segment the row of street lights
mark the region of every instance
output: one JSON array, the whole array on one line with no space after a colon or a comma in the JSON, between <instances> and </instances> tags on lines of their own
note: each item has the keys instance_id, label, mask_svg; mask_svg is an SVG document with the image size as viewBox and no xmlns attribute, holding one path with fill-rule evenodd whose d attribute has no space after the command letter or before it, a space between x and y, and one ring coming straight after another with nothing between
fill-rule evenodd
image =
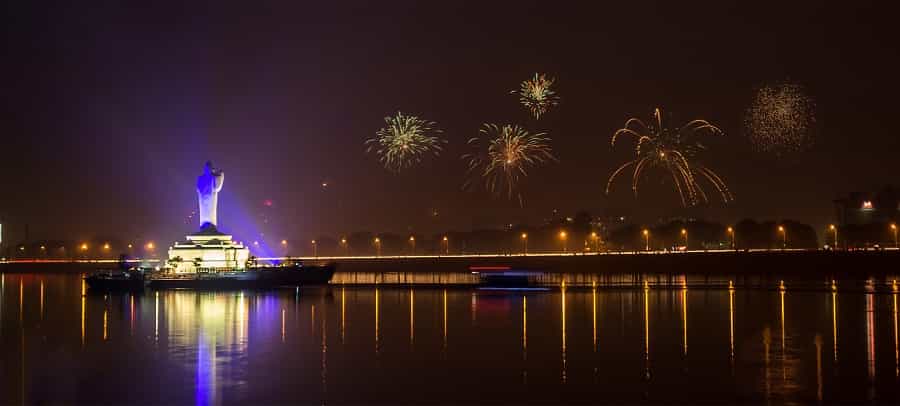
<instances>
[{"instance_id":1,"label":"row of street lights","mask_svg":"<svg viewBox=\"0 0 900 406\"><path fill-rule=\"evenodd\" d=\"M568 234L565 230L561 230L558 234L562 248L562 252L568 252ZM778 225L777 230L782 238L782 248L787 248L788 241L786 228L782 225ZM731 249L736 249L736 233L733 227L729 226L725 229L731 240ZM520 234L522 253L527 255L528 251L528 234L524 232ZM441 237L441 250L445 255L449 255L449 239L446 235ZM596 232L590 233L590 240L594 247L594 251L599 251L599 244L600 238ZM641 231L644 238L646 252L650 250L650 230L645 228ZM682 228L680 234L686 249L689 245L689 234L687 228ZM895 247L898 247L898 225L891 223L890 228L893 234ZM834 245L838 246L838 229L835 225L831 224L828 228L833 234ZM381 256L381 240L378 236L372 240L376 250L376 256ZM349 247L346 237L340 238L340 245L345 250L345 255L349 255ZM408 241L411 247L411 253L415 256L416 244L416 240L414 236L409 236ZM313 249L313 256L318 258L318 244L316 240L311 240L311 244ZM287 246L287 241L282 239L281 244ZM152 242L147 246L152 250Z\"/></svg>"},{"instance_id":2,"label":"row of street lights","mask_svg":"<svg viewBox=\"0 0 900 406\"><path fill-rule=\"evenodd\" d=\"M87 242L79 244L78 248L80 251L85 252L90 249L90 245ZM145 250L151 251L155 249L155 246L153 242L149 242L144 245ZM105 243L100 247L104 251L109 251L113 248L110 243ZM38 249L42 252L47 252L47 245L40 245ZM20 245L18 249L21 251L25 251L26 249L24 245ZM127 244L127 249L131 250L135 246L132 244ZM65 248L61 246L60 249Z\"/></svg>"},{"instance_id":3,"label":"row of street lights","mask_svg":"<svg viewBox=\"0 0 900 406\"><path fill-rule=\"evenodd\" d=\"M900 248L900 244L898 244L898 225L892 222L889 227L893 235L894 243L894 248ZM783 225L779 225L777 228L778 233L782 236L782 248L787 248L787 230ZM827 229L833 233L833 239L834 247L838 247L838 229L834 224L830 224ZM736 242L735 231L733 227L729 226L726 230L731 238L731 248L736 249ZM645 240L645 250L650 251L649 242L650 232L646 228L642 230L642 234ZM688 233L686 229L681 229L680 233L684 239L685 248L688 246Z\"/></svg>"},{"instance_id":4,"label":"row of street lights","mask_svg":"<svg viewBox=\"0 0 900 406\"><path fill-rule=\"evenodd\" d=\"M445 255L449 255L449 239L447 236L443 236L441 240L441 248ZM375 237L373 240L373 244L376 250L376 256L381 256L381 241L380 237ZM345 255L349 256L349 245L345 236L340 239L340 245L344 250ZM416 240L414 236L409 236L408 241L411 247L411 255L415 255L416 249ZM318 245L317 241L314 238L311 242L313 250L313 256L318 257L317 249ZM287 244L286 240L282 240L283 245Z\"/></svg>"},{"instance_id":5,"label":"row of street lights","mask_svg":"<svg viewBox=\"0 0 900 406\"><path fill-rule=\"evenodd\" d=\"M839 247L838 231L838 227L833 224L829 224L828 229L830 231L833 233L833 245L835 248ZM893 234L894 246L896 248L900 248L900 245L898 245L898 227L896 223L890 223L889 228Z\"/></svg>"}]
</instances>

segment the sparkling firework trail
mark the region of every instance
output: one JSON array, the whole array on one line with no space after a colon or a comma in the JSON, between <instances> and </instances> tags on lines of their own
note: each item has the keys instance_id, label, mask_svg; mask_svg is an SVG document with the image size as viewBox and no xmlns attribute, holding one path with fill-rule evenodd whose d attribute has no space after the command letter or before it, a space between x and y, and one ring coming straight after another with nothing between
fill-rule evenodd
<instances>
[{"instance_id":1,"label":"sparkling firework trail","mask_svg":"<svg viewBox=\"0 0 900 406\"><path fill-rule=\"evenodd\" d=\"M559 99L552 87L556 79L546 77L546 75L535 73L533 78L522 82L519 90L515 90L510 93L519 95L520 103L524 105L534 115L536 119L540 119L541 115L546 113L552 107L558 105Z\"/></svg>"},{"instance_id":2,"label":"sparkling firework trail","mask_svg":"<svg viewBox=\"0 0 900 406\"><path fill-rule=\"evenodd\" d=\"M636 138L635 159L625 163L616 169L609 178L606 189L607 196L615 178L626 169L632 168L632 190L637 198L639 183L647 169L658 168L665 170L670 174L683 206L692 206L702 202L708 202L708 197L698 182L699 177L705 179L715 187L725 202L733 201L733 197L721 177L711 170L694 160L697 154L706 148L695 139L699 134L723 135L722 130L705 120L694 120L677 129L670 129L664 125L661 110L657 108L649 125L636 118L627 119L624 127L616 131L611 138L611 143L614 147L619 136L629 135Z\"/></svg>"},{"instance_id":3,"label":"sparkling firework trail","mask_svg":"<svg viewBox=\"0 0 900 406\"><path fill-rule=\"evenodd\" d=\"M525 129L517 125L508 124L501 126L494 124L484 124L480 131L481 136L472 138L467 143L480 151L462 156L468 163L468 170L473 179L467 182L465 188L479 182L484 182L485 188L493 194L499 195L505 189L508 199L517 196L520 205L524 205L521 193L517 191L521 179L527 176L528 170L539 165L556 159L552 154L552 150L549 144L551 140L542 133L531 134ZM481 146L481 142L487 142L487 149Z\"/></svg>"},{"instance_id":4,"label":"sparkling firework trail","mask_svg":"<svg viewBox=\"0 0 900 406\"><path fill-rule=\"evenodd\" d=\"M396 116L384 118L387 127L377 130L376 137L364 141L367 146L367 153L374 151L379 157L380 162L389 170L398 172L421 162L424 156L431 153L437 156L442 150L442 145L448 142L434 135L443 132L436 128L436 123L413 116L404 115L398 111Z\"/></svg>"},{"instance_id":5,"label":"sparkling firework trail","mask_svg":"<svg viewBox=\"0 0 900 406\"><path fill-rule=\"evenodd\" d=\"M752 103L745 113L744 122L745 130L750 140L758 151L773 153L779 155L783 153L803 150L812 143L812 130L815 125L815 103L806 93L802 86L794 83L783 83L763 86L757 89Z\"/></svg>"}]
</instances>

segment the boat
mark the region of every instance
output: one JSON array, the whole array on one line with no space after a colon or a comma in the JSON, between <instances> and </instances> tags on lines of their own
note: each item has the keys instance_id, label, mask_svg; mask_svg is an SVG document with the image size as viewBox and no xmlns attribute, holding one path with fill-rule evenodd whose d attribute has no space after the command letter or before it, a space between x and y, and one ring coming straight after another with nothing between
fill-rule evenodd
<instances>
[{"instance_id":1,"label":"boat","mask_svg":"<svg viewBox=\"0 0 900 406\"><path fill-rule=\"evenodd\" d=\"M101 270L85 277L84 280L90 289L96 291L132 291L143 290L146 283L146 279L142 270L136 269L120 270Z\"/></svg>"},{"instance_id":2,"label":"boat","mask_svg":"<svg viewBox=\"0 0 900 406\"><path fill-rule=\"evenodd\" d=\"M306 265L296 262L288 265L270 266L253 266L243 270L235 270L189 273L178 274L172 273L161 273L153 275L149 279L148 286L155 289L190 289L207 290L230 289L273 288L285 286L297 286L320 285L329 283L336 269L336 264L314 265Z\"/></svg>"},{"instance_id":3,"label":"boat","mask_svg":"<svg viewBox=\"0 0 900 406\"><path fill-rule=\"evenodd\" d=\"M545 287L541 287L532 280L543 273L534 271L514 269L507 266L472 266L468 268L472 274L479 277L478 290L497 290L501 291L510 290L549 290Z\"/></svg>"}]
</instances>

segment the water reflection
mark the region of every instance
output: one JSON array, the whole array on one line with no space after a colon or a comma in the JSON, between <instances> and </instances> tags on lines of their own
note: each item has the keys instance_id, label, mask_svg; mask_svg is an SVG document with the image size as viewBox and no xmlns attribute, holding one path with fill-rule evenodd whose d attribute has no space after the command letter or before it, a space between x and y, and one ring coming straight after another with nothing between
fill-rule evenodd
<instances>
[{"instance_id":1,"label":"water reflection","mask_svg":"<svg viewBox=\"0 0 900 406\"><path fill-rule=\"evenodd\" d=\"M375 290L375 299L374 308L375 316L374 320L375 324L374 338L375 344L375 350L376 356L380 350L379 341L380 337L379 332L379 328L380 324L379 319L380 312L379 311L380 299L379 297L380 291L377 287Z\"/></svg>"},{"instance_id":2,"label":"water reflection","mask_svg":"<svg viewBox=\"0 0 900 406\"><path fill-rule=\"evenodd\" d=\"M894 338L895 366L895 376L900 378L900 345L898 345L898 314L897 297L898 295L896 281L893 281L893 291L892 295L893 305L893 316Z\"/></svg>"},{"instance_id":3,"label":"water reflection","mask_svg":"<svg viewBox=\"0 0 900 406\"><path fill-rule=\"evenodd\" d=\"M734 288L733 283L729 280L729 288L728 290L729 298L729 358L732 376L734 374L735 359L734 346Z\"/></svg>"},{"instance_id":4,"label":"water reflection","mask_svg":"<svg viewBox=\"0 0 900 406\"><path fill-rule=\"evenodd\" d=\"M411 346L414 342L414 319L415 321L414 311L415 295L414 291L411 287L409 290L409 341Z\"/></svg>"},{"instance_id":5,"label":"water reflection","mask_svg":"<svg viewBox=\"0 0 900 406\"><path fill-rule=\"evenodd\" d=\"M781 353L782 375L782 379L785 384L787 380L787 367L786 348L785 319L785 289L783 280L780 284L779 294L781 307L780 308L781 334Z\"/></svg>"},{"instance_id":6,"label":"water reflection","mask_svg":"<svg viewBox=\"0 0 900 406\"><path fill-rule=\"evenodd\" d=\"M522 373L521 371L522 379L522 383L527 384L527 316L527 297L523 295L522 298L522 366Z\"/></svg>"},{"instance_id":7,"label":"water reflection","mask_svg":"<svg viewBox=\"0 0 900 406\"><path fill-rule=\"evenodd\" d=\"M688 312L687 307L687 288L686 283L681 292L682 311L683 333L683 355L686 356L688 347L687 336L687 316Z\"/></svg>"},{"instance_id":8,"label":"water reflection","mask_svg":"<svg viewBox=\"0 0 900 406\"><path fill-rule=\"evenodd\" d=\"M645 371L644 376L648 381L651 377L650 362L649 331L649 287L645 281L643 292L644 306L643 304L644 322L644 358L645 364L644 369Z\"/></svg>"},{"instance_id":9,"label":"water reflection","mask_svg":"<svg viewBox=\"0 0 900 406\"><path fill-rule=\"evenodd\" d=\"M833 283L833 287L831 295L832 299L832 310L831 308L832 316L833 344L833 357L835 365L838 361L838 344L837 309L837 286Z\"/></svg>"},{"instance_id":10,"label":"water reflection","mask_svg":"<svg viewBox=\"0 0 900 406\"><path fill-rule=\"evenodd\" d=\"M86 297L83 292L81 299L81 308L80 317L81 325L80 323L81 328L80 332L81 342L81 346L84 347L85 345L85 326L86 322L85 319L86 301Z\"/></svg>"},{"instance_id":11,"label":"water reflection","mask_svg":"<svg viewBox=\"0 0 900 406\"><path fill-rule=\"evenodd\" d=\"M562 367L561 371L561 381L566 384L567 376L566 341L566 322L567 318L566 307L566 289L563 283L561 290L561 337L562 341L561 350Z\"/></svg>"},{"instance_id":12,"label":"water reflection","mask_svg":"<svg viewBox=\"0 0 900 406\"><path fill-rule=\"evenodd\" d=\"M865 296L865 316L866 352L867 373L870 384L868 395L868 399L873 399L875 394L875 300L873 291L868 288L872 284L867 284L867 289Z\"/></svg>"},{"instance_id":13,"label":"water reflection","mask_svg":"<svg viewBox=\"0 0 900 406\"><path fill-rule=\"evenodd\" d=\"M241 292L148 291L142 294L79 295L81 281L73 275L37 277L4 274L0 280L0 374L5 403L118 403L122 400L156 403L358 403L369 400L385 403L420 403L441 399L453 403L589 402L616 393L615 401L683 403L695 398L709 403L748 402L845 402L867 397L884 404L896 402L899 392L889 371L900 377L900 337L898 333L898 293L888 279L873 290L841 291L841 304L847 328L841 331L842 363L823 361L828 329L832 330L833 359L838 355L837 293L823 280L824 291L742 289L733 284L717 289L696 288L682 278L673 290L643 283L636 289L609 289L561 285L558 291L489 293L467 289L337 287L318 290ZM373 315L374 326L348 323L347 314ZM449 325L454 323L454 351L448 351ZM401 381L411 385L402 391L384 391ZM690 347L692 376L683 373ZM92 391L74 390L72 382L96 389ZM842 377L838 385L830 384L833 375Z\"/></svg>"},{"instance_id":14,"label":"water reflection","mask_svg":"<svg viewBox=\"0 0 900 406\"><path fill-rule=\"evenodd\" d=\"M592 297L592 349L595 353L597 350L597 293L596 288L592 287L591 291Z\"/></svg>"}]
</instances>

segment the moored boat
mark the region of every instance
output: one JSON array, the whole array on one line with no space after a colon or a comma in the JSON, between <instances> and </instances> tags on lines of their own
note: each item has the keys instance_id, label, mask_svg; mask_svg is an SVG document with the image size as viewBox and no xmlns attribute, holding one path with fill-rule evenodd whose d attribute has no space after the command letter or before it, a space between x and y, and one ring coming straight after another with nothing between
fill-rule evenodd
<instances>
[{"instance_id":1,"label":"moored boat","mask_svg":"<svg viewBox=\"0 0 900 406\"><path fill-rule=\"evenodd\" d=\"M194 289L205 290L228 289L271 288L285 286L297 286L320 285L329 283L336 269L335 264L317 265L304 265L298 262L289 265L271 266L256 266L241 270L179 274L165 273L154 275L149 278L149 287L157 289Z\"/></svg>"},{"instance_id":2,"label":"moored boat","mask_svg":"<svg viewBox=\"0 0 900 406\"><path fill-rule=\"evenodd\" d=\"M483 290L547 290L547 288L539 286L533 280L541 275L541 272L514 269L507 266L472 266L468 268L472 274L479 277L478 289Z\"/></svg>"},{"instance_id":3,"label":"moored boat","mask_svg":"<svg viewBox=\"0 0 900 406\"><path fill-rule=\"evenodd\" d=\"M128 291L143 290L145 286L146 282L143 271L134 269L128 270L107 270L99 271L85 277L84 279L86 283L91 290L102 291Z\"/></svg>"}]
</instances>

